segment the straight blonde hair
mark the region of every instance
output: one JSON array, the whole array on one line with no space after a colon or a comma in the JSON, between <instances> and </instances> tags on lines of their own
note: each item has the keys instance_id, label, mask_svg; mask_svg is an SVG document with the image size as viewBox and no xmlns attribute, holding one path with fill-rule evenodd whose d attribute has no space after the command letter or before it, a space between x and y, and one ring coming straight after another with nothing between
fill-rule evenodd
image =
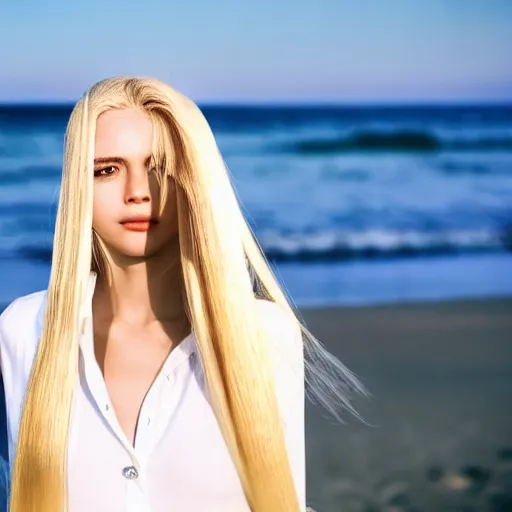
<instances>
[{"instance_id":1,"label":"straight blonde hair","mask_svg":"<svg viewBox=\"0 0 512 512\"><path fill-rule=\"evenodd\" d=\"M197 341L213 409L236 468L251 510L255 512L298 512L300 508L289 463L274 390L271 365L265 345L265 334L255 307L255 295L277 303L303 336L306 388L309 397L324 406L337 417L347 408L355 412L348 397L352 391L365 392L358 380L314 338L300 322L294 308L281 289L241 211L225 165L207 121L194 102L154 78L116 77L99 82L86 92L73 109L66 132L62 180L54 241L54 248L43 331L28 384L20 425L9 508L11 512L63 512L67 510L66 468L67 445L74 388L78 374L79 339L82 333L87 287L91 269L104 273L106 264L101 242L92 230L93 168L96 121L101 114L111 109L140 108L150 117L155 127L153 164L160 177L161 193L165 195L168 176L175 180L179 228L180 260L183 274L184 300Z\"/></svg>"}]
</instances>

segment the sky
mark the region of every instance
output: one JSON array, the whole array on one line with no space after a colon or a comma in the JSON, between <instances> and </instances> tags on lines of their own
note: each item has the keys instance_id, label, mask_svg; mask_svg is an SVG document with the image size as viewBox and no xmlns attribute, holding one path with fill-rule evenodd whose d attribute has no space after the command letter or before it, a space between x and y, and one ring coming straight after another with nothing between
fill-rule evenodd
<instances>
[{"instance_id":1,"label":"sky","mask_svg":"<svg viewBox=\"0 0 512 512\"><path fill-rule=\"evenodd\" d=\"M89 0L83 3L64 0L0 0L0 102L74 101L93 83L110 75L151 75L167 82L197 101L208 103L240 103L267 102L290 103L333 102L337 103L468 102L512 102L512 0L147 0L143 2L120 0Z\"/></svg>"}]
</instances>

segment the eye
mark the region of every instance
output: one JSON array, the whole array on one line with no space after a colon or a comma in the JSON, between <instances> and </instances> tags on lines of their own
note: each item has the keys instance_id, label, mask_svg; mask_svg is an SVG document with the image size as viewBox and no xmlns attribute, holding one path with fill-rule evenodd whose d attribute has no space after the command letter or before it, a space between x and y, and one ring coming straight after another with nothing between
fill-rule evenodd
<instances>
[{"instance_id":1,"label":"eye","mask_svg":"<svg viewBox=\"0 0 512 512\"><path fill-rule=\"evenodd\" d=\"M108 177L114 175L117 170L117 167L113 166L107 166L107 167L99 169L94 170L94 176L97 177Z\"/></svg>"}]
</instances>

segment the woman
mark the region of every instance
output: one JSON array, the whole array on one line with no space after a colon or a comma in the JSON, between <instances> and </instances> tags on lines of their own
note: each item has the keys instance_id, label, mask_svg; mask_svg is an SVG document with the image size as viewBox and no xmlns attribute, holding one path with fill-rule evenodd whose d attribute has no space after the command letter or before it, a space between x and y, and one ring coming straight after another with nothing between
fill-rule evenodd
<instances>
[{"instance_id":1,"label":"woman","mask_svg":"<svg viewBox=\"0 0 512 512\"><path fill-rule=\"evenodd\" d=\"M68 124L49 290L18 299L7 308L0 320L0 357L6 397L10 459L13 463L10 508L11 512L108 511L297 511L305 509L304 427L304 376L311 396L338 416L339 406L351 408L347 393L362 390L355 377L324 349L299 322L275 280L260 249L242 215L214 137L199 109L188 99L155 79L111 78L94 85L76 104Z\"/></svg>"}]
</instances>

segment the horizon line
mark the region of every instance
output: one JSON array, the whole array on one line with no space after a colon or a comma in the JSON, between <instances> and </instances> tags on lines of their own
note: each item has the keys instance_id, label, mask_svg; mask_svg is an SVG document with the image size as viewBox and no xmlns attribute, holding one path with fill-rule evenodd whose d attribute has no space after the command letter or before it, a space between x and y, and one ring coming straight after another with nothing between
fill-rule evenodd
<instances>
[{"instance_id":1,"label":"horizon line","mask_svg":"<svg viewBox=\"0 0 512 512\"><path fill-rule=\"evenodd\" d=\"M495 107L499 106L512 107L512 98L504 99L441 99L387 100L380 99L366 100L324 100L320 99L300 100L255 99L251 100L193 100L199 107L250 108L273 107L277 108L288 107L292 108L303 107L321 107L328 108L337 107L374 108L385 107L389 108L398 107L444 107L448 106L461 107ZM79 100L6 100L0 98L0 108L5 107L13 108L42 107L73 107Z\"/></svg>"}]
</instances>

